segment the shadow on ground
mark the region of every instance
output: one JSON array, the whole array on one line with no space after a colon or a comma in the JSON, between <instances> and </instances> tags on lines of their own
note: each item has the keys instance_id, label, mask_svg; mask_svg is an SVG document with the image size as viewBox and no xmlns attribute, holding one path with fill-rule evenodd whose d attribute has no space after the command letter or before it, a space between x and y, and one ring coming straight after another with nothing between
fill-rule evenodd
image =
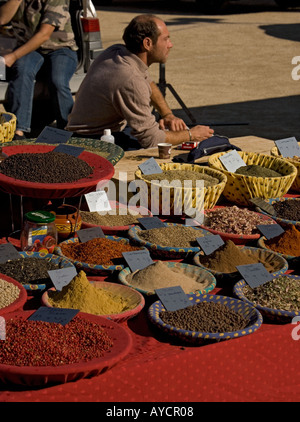
<instances>
[{"instance_id":1,"label":"shadow on ground","mask_svg":"<svg viewBox=\"0 0 300 422\"><path fill-rule=\"evenodd\" d=\"M215 133L230 137L236 137L252 135L273 140L281 139L294 136L300 143L300 123L299 125L300 96L287 96L289 97L274 98L250 101L216 105L201 107L188 108L189 112L193 115L197 123L209 125L215 129ZM187 124L193 125L183 108L174 109L174 114L184 119Z\"/></svg>"}]
</instances>

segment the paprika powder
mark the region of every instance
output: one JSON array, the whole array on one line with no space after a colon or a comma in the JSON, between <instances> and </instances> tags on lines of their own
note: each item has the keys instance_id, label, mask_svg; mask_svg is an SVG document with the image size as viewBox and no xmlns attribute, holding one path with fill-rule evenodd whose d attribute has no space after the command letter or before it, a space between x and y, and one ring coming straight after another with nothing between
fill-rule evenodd
<instances>
[{"instance_id":1,"label":"paprika powder","mask_svg":"<svg viewBox=\"0 0 300 422\"><path fill-rule=\"evenodd\" d=\"M287 229L280 235L270 239L265 240L265 245L270 249L281 254L288 255L296 257L300 256L300 233L298 229L293 225Z\"/></svg>"}]
</instances>

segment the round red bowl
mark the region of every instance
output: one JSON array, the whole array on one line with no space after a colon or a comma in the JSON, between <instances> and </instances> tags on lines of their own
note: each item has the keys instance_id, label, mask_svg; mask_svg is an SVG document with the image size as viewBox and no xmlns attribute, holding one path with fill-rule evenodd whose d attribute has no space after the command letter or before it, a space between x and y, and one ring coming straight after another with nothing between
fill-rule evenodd
<instances>
[{"instance_id":1,"label":"round red bowl","mask_svg":"<svg viewBox=\"0 0 300 422\"><path fill-rule=\"evenodd\" d=\"M239 244L242 245L247 243L251 241L254 241L259 239L261 235L259 231L257 229L257 233L256 233L249 235L242 235L231 233L227 233L212 229L204 224L199 224L199 227L206 230L215 235L220 235L220 236L224 241L229 240L233 241L235 244ZM265 224L266 221L271 221L275 224L276 222L270 217L266 215L253 211L252 212L260 216L262 221L261 220L261 224ZM225 206L219 206L212 209L203 211L205 215L210 211L216 210L218 207L218 209L225 208Z\"/></svg>"},{"instance_id":2,"label":"round red bowl","mask_svg":"<svg viewBox=\"0 0 300 422\"><path fill-rule=\"evenodd\" d=\"M0 279L2 279L8 282L13 284L18 287L20 291L19 296L16 300L9 305L0 309L0 315L4 315L4 314L17 311L23 309L23 307L27 300L27 292L25 288L16 280L4 274L0 273Z\"/></svg>"}]
</instances>

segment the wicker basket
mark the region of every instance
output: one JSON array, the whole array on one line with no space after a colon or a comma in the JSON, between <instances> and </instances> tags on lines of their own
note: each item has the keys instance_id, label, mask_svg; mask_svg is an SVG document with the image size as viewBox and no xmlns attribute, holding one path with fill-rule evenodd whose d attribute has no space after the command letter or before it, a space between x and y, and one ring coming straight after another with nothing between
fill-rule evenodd
<instances>
[{"instance_id":1,"label":"wicker basket","mask_svg":"<svg viewBox=\"0 0 300 422\"><path fill-rule=\"evenodd\" d=\"M219 159L225 152L215 154L209 157L208 163L211 168L221 171L227 176L227 182L223 192L224 197L230 201L236 204L247 206L251 205L249 200L256 197L265 199L274 198L279 198L285 195L289 190L297 175L297 170L295 166L286 160L268 155L249 152L239 152L238 153L247 165L259 165L276 171L282 175L281 177L263 178L264 177L247 176L230 172L225 169L222 163Z\"/></svg>"},{"instance_id":2,"label":"wicker basket","mask_svg":"<svg viewBox=\"0 0 300 422\"><path fill-rule=\"evenodd\" d=\"M288 161L289 162L294 165L297 169L297 175L291 187L291 190L298 192L300 192L300 159L298 160L296 160L292 158L282 157L279 152L277 146L274 146L271 150L271 155L277 157L281 158ZM298 144L300 147L300 142Z\"/></svg>"},{"instance_id":3,"label":"wicker basket","mask_svg":"<svg viewBox=\"0 0 300 422\"><path fill-rule=\"evenodd\" d=\"M0 113L0 142L8 142L12 141L13 138L15 133L16 127L16 117L14 114L5 112L6 113Z\"/></svg>"},{"instance_id":4,"label":"wicker basket","mask_svg":"<svg viewBox=\"0 0 300 422\"><path fill-rule=\"evenodd\" d=\"M184 187L180 188L173 187L170 181L170 186L163 186L159 183L155 183L154 180L150 181L144 179L141 170L137 170L135 173L135 178L143 180L147 186L147 192L140 192L140 197L144 194L148 197L144 199L148 205L145 204L146 208L153 210L153 214L168 215L179 215L178 211L182 210L181 214L185 214L186 209L209 209L214 207L221 195L225 187L227 179L226 175L222 172L208 167L191 164L167 163L158 164L163 171L175 170L184 171L192 171L208 175L216 178L220 181L215 185L203 188L203 194L201 189ZM163 211L166 209L169 211L169 214Z\"/></svg>"}]
</instances>

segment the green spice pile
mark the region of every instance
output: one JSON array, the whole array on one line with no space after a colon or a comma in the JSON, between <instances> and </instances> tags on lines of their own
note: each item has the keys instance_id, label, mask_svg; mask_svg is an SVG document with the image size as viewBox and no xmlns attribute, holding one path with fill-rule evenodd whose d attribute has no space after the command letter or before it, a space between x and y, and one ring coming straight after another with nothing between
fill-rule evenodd
<instances>
[{"instance_id":1,"label":"green spice pile","mask_svg":"<svg viewBox=\"0 0 300 422\"><path fill-rule=\"evenodd\" d=\"M60 152L51 151L46 153L18 153L8 157L0 163L0 172L7 176L20 180L41 183L68 183L77 181L77 180L91 176L93 172L93 168L87 163L79 158Z\"/></svg>"},{"instance_id":2,"label":"green spice pile","mask_svg":"<svg viewBox=\"0 0 300 422\"><path fill-rule=\"evenodd\" d=\"M273 309L292 311L300 311L300 281L283 275L276 278L253 289L247 285L243 288L243 293L247 299L256 305Z\"/></svg>"},{"instance_id":3,"label":"green spice pile","mask_svg":"<svg viewBox=\"0 0 300 422\"><path fill-rule=\"evenodd\" d=\"M160 312L160 317L163 322L169 325L177 328L191 331L212 333L231 332L246 328L249 323L249 320L245 319L242 315L230 309L226 306L220 303L210 302L203 301L192 306L174 311L166 311Z\"/></svg>"},{"instance_id":4,"label":"green spice pile","mask_svg":"<svg viewBox=\"0 0 300 422\"><path fill-rule=\"evenodd\" d=\"M100 212L96 212L80 211L80 215L83 222L90 224L104 226L104 227L125 226L134 224L138 224L138 218L142 218L141 214L132 215L129 213L125 215L121 215L117 214L116 215L106 214L101 214Z\"/></svg>"},{"instance_id":5,"label":"green spice pile","mask_svg":"<svg viewBox=\"0 0 300 422\"><path fill-rule=\"evenodd\" d=\"M22 320L21 318L6 320L6 337L5 341L0 341L0 360L1 364L20 366L56 366L81 362L86 362L96 358L102 357L104 353L109 351L113 345L113 341L103 328L99 325L84 319L77 316L64 326L58 323L51 323L42 321Z\"/></svg>"},{"instance_id":6,"label":"green spice pile","mask_svg":"<svg viewBox=\"0 0 300 422\"><path fill-rule=\"evenodd\" d=\"M237 174L241 174L246 176L263 177L265 178L270 177L282 177L282 174L269 168L264 167L257 165L245 165L247 166L242 166L238 168L235 172Z\"/></svg>"},{"instance_id":7,"label":"green spice pile","mask_svg":"<svg viewBox=\"0 0 300 422\"><path fill-rule=\"evenodd\" d=\"M218 179L207 174L189 170L165 170L161 173L148 175L143 175L143 179L150 181L154 180L163 181L165 180L169 182L176 180L180 181L184 188L184 181L192 181L192 187L196 187L196 180L200 180L204 182L204 187L214 186L219 183L219 179Z\"/></svg>"},{"instance_id":8,"label":"green spice pile","mask_svg":"<svg viewBox=\"0 0 300 422\"><path fill-rule=\"evenodd\" d=\"M50 278L48 272L50 270L54 270L59 269L59 265L54 263L47 259L32 257L25 257L27 258L22 258L8 261L5 263L0 264L0 273L4 274L16 280L22 284L43 284L50 283Z\"/></svg>"},{"instance_id":9,"label":"green spice pile","mask_svg":"<svg viewBox=\"0 0 300 422\"><path fill-rule=\"evenodd\" d=\"M162 246L171 247L187 248L192 247L199 247L196 237L203 237L202 232L198 229L187 226L181 225L176 226L166 226L164 227L138 231L139 238L145 241Z\"/></svg>"},{"instance_id":10,"label":"green spice pile","mask_svg":"<svg viewBox=\"0 0 300 422\"><path fill-rule=\"evenodd\" d=\"M277 217L289 220L296 221L300 221L300 199L298 200L291 199L287 199L283 201L277 201L272 204L273 208L275 209L276 215Z\"/></svg>"},{"instance_id":11,"label":"green spice pile","mask_svg":"<svg viewBox=\"0 0 300 422\"><path fill-rule=\"evenodd\" d=\"M8 306L14 302L19 298L20 293L20 289L14 284L2 279L0 279L0 309L4 308L4 307Z\"/></svg>"}]
</instances>

